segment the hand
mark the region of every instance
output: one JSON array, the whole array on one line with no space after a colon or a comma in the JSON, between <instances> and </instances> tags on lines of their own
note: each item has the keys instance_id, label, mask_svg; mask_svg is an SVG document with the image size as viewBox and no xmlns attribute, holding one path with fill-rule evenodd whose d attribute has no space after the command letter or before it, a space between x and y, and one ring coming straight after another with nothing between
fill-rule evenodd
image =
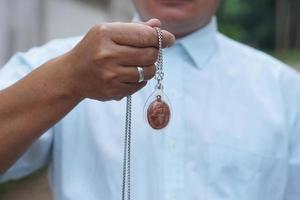
<instances>
[{"instance_id":1,"label":"hand","mask_svg":"<svg viewBox=\"0 0 300 200\"><path fill-rule=\"evenodd\" d=\"M119 100L126 96L131 95L146 85L147 81L155 75L155 64L158 54L158 43L157 34L153 27L160 26L159 20L149 20L146 24L130 23L110 23L98 25L92 28L77 46L69 52L66 56L69 64L68 73L72 78L70 82L74 87L74 92L81 98L89 98L102 101L115 100ZM175 37L167 31L163 31L163 47L171 46L175 42ZM144 68L145 82L138 83L139 76L136 66L141 66Z\"/></svg>"}]
</instances>

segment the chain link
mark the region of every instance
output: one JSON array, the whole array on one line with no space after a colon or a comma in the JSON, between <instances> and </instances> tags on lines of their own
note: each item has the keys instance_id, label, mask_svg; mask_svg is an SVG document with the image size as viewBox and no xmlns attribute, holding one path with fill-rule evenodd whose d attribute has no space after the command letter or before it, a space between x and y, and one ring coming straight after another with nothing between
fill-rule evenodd
<instances>
[{"instance_id":1,"label":"chain link","mask_svg":"<svg viewBox=\"0 0 300 200\"><path fill-rule=\"evenodd\" d=\"M158 41L158 49L159 47L158 58L156 64L156 69L155 80L157 80L156 90L157 89L163 89L162 82L164 77L163 66L163 51L162 53L163 35L161 29L157 27L155 27L156 33L157 31Z\"/></svg>"}]
</instances>

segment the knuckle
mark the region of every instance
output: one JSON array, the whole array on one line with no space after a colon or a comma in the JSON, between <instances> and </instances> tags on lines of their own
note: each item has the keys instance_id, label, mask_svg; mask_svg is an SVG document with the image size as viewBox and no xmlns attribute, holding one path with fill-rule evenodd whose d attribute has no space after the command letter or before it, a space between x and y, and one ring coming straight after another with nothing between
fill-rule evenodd
<instances>
[{"instance_id":1,"label":"knuckle","mask_svg":"<svg viewBox=\"0 0 300 200\"><path fill-rule=\"evenodd\" d=\"M99 23L98 25L94 25L91 29L90 32L92 32L96 33L101 25Z\"/></svg>"},{"instance_id":2,"label":"knuckle","mask_svg":"<svg viewBox=\"0 0 300 200\"><path fill-rule=\"evenodd\" d=\"M102 81L103 79L104 84L108 86L108 88L106 88L107 90L105 91L111 91L111 89L109 87L111 87L112 83L118 76L119 75L115 72L110 70L105 70L105 71L101 73L101 76L100 74Z\"/></svg>"},{"instance_id":3,"label":"knuckle","mask_svg":"<svg viewBox=\"0 0 300 200\"><path fill-rule=\"evenodd\" d=\"M94 37L95 37L97 41L101 41L109 37L111 29L109 25L107 24L99 24L94 26L93 26L90 31Z\"/></svg>"},{"instance_id":4,"label":"knuckle","mask_svg":"<svg viewBox=\"0 0 300 200\"><path fill-rule=\"evenodd\" d=\"M103 35L107 35L110 31L110 26L108 24L104 23L103 24L99 24L93 27L95 31L97 34L98 35L102 36Z\"/></svg>"},{"instance_id":5,"label":"knuckle","mask_svg":"<svg viewBox=\"0 0 300 200\"><path fill-rule=\"evenodd\" d=\"M101 46L98 50L98 52L96 54L94 59L96 63L97 63L101 62L99 63L103 64L103 62L108 61L113 59L114 57L113 51L110 50L110 48L102 47Z\"/></svg>"},{"instance_id":6,"label":"knuckle","mask_svg":"<svg viewBox=\"0 0 300 200\"><path fill-rule=\"evenodd\" d=\"M119 77L118 73L117 73L113 71L109 71L107 74L107 80L112 82L118 78Z\"/></svg>"}]
</instances>

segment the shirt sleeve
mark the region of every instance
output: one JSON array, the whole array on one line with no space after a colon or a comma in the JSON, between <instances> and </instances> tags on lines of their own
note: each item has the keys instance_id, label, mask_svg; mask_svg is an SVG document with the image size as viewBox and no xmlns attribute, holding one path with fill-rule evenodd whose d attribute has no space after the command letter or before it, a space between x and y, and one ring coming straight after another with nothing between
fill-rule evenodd
<instances>
[{"instance_id":1,"label":"shirt sleeve","mask_svg":"<svg viewBox=\"0 0 300 200\"><path fill-rule=\"evenodd\" d=\"M300 182L300 77L298 73L294 72L292 73L288 73L283 76L283 85L284 103L286 108L288 129L289 131L289 150L288 148L289 154L288 161L287 182L285 190L285 200L298 200L300 197L300 188L299 190Z\"/></svg>"},{"instance_id":2,"label":"shirt sleeve","mask_svg":"<svg viewBox=\"0 0 300 200\"><path fill-rule=\"evenodd\" d=\"M0 174L0 182L18 179L28 175L45 165L49 159L52 140L52 131L51 129L45 133L36 141L33 144L23 156L4 174ZM0 70L0 90L4 89L21 79L29 73L43 61L36 58L40 58L37 49L33 49L26 53L19 53L12 57L8 63Z\"/></svg>"},{"instance_id":3,"label":"shirt sleeve","mask_svg":"<svg viewBox=\"0 0 300 200\"><path fill-rule=\"evenodd\" d=\"M27 75L32 71L40 66L44 63L53 58L61 55L73 48L77 43L81 40L82 36L70 38L63 39L59 39L51 41L43 46L31 48L28 52L24 53L18 53L12 57L8 63L0 70L0 90L4 89L8 87L13 84ZM23 156L4 174L0 174L0 182L5 182L3 181L18 179L28 175L32 173L46 164L50 159L54 130L55 129L50 129L42 135L38 140L36 140L33 144Z\"/></svg>"},{"instance_id":4,"label":"shirt sleeve","mask_svg":"<svg viewBox=\"0 0 300 200\"><path fill-rule=\"evenodd\" d=\"M12 57L8 63L0 70L0 90L4 89L8 87L13 84L27 75L32 71L40 66L44 63L53 58L59 56L72 49L82 38L82 36L69 38L53 40L43 46L31 48L28 52L24 53L18 53ZM3 181L18 179L28 175L45 165L50 159L50 154L52 146L53 137L54 129L50 129L39 138L33 144L23 156L4 174L0 174L0 182L5 182Z\"/></svg>"}]
</instances>

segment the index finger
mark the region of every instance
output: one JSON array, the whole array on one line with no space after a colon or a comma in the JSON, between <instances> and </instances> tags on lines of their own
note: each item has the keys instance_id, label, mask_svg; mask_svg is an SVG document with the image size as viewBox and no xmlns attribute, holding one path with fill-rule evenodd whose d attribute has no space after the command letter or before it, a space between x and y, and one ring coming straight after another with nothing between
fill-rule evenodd
<instances>
[{"instance_id":1,"label":"index finger","mask_svg":"<svg viewBox=\"0 0 300 200\"><path fill-rule=\"evenodd\" d=\"M134 23L114 23L110 25L111 31L111 36L112 40L118 44L142 48L147 47L154 47L158 48L158 37L156 32L155 29L147 25ZM163 38L163 48L171 46L175 41L175 36L169 32L168 31L162 30Z\"/></svg>"}]
</instances>

